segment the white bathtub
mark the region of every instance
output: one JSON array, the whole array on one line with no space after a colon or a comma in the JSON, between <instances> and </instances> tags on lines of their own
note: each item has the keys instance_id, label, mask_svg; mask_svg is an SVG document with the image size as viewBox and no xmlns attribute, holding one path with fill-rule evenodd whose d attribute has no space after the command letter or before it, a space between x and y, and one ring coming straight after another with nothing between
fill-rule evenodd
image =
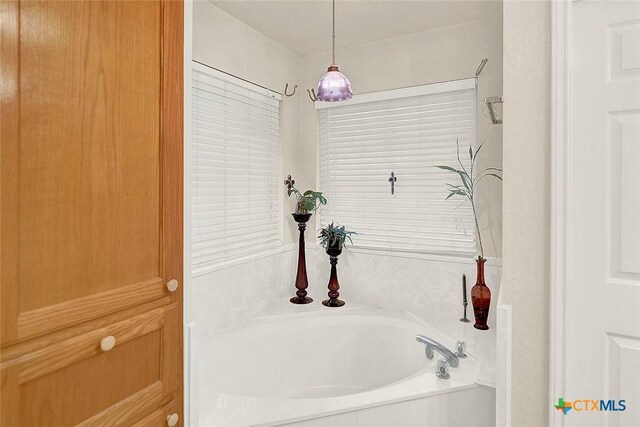
<instances>
[{"instance_id":1,"label":"white bathtub","mask_svg":"<svg viewBox=\"0 0 640 427\"><path fill-rule=\"evenodd\" d=\"M203 426L270 426L326 417L329 425L357 425L349 416L363 413L364 409L388 405L390 411L399 402L434 397L431 406L428 401L418 408L428 408L429 414L415 415L448 423L448 414L432 414L440 408L460 419L464 406L465 401L476 397L459 393L466 390L477 393L478 360L469 348L469 357L460 360L459 368L451 368L451 378L445 381L435 376L435 363L439 355L430 360L425 357L424 345L415 341L416 334L427 335L454 350L455 339L444 336L410 314L379 309L343 309L323 310L306 314L291 314L255 319L240 329L225 334L203 351L207 358L202 364L199 380L201 390L199 424ZM491 425L492 407L485 414L486 420L477 419L467 425ZM424 425L424 419L416 419L415 425ZM448 400L447 396L455 397L459 402ZM407 408L399 410L406 416Z\"/></svg>"}]
</instances>

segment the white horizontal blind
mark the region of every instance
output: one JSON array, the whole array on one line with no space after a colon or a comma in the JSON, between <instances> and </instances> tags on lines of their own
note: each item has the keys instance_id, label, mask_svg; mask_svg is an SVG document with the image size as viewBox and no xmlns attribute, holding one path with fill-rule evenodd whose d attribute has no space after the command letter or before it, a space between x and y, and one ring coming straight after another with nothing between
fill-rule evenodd
<instances>
[{"instance_id":1,"label":"white horizontal blind","mask_svg":"<svg viewBox=\"0 0 640 427\"><path fill-rule=\"evenodd\" d=\"M281 195L280 187L279 96L273 92L193 62L192 87L192 264L194 275L202 274L221 264L260 253L282 244Z\"/></svg>"},{"instance_id":2,"label":"white horizontal blind","mask_svg":"<svg viewBox=\"0 0 640 427\"><path fill-rule=\"evenodd\" d=\"M459 184L461 180L457 175L438 169L436 165L447 165L459 168L456 152L456 139L460 145L460 157L465 168L470 168L469 147L475 144L476 114L476 98L475 79L458 81L365 95L354 96L353 102L319 107L320 161L320 184L328 199L328 206L320 213L323 225L333 220L359 233L354 240L355 246L390 250L452 254L473 253L475 249L473 212L468 201L458 196L445 201L448 194L446 183ZM397 178L394 196L388 180L392 170Z\"/></svg>"}]
</instances>

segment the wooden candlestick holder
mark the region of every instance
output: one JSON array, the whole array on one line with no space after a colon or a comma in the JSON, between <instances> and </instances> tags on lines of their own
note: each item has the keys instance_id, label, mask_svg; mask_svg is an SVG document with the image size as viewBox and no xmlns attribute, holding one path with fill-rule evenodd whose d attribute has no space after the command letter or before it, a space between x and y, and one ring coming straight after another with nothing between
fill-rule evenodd
<instances>
[{"instance_id":1,"label":"wooden candlestick holder","mask_svg":"<svg viewBox=\"0 0 640 427\"><path fill-rule=\"evenodd\" d=\"M332 247L328 247L326 251L330 258L331 270L328 286L329 291L328 294L329 299L322 301L322 304L329 307L340 307L346 304L345 302L339 299L338 300L340 285L337 276L337 267L338 257L342 250L338 248Z\"/></svg>"},{"instance_id":2,"label":"wooden candlestick holder","mask_svg":"<svg viewBox=\"0 0 640 427\"><path fill-rule=\"evenodd\" d=\"M296 290L296 295L290 299L290 302L296 304L308 304L314 300L307 296L306 288L308 287L308 281L306 269L305 240L304 235L306 228L306 223L308 222L312 215L311 213L304 214L294 213L292 215L294 219L298 224L299 234L299 247L297 273L295 283Z\"/></svg>"}]
</instances>

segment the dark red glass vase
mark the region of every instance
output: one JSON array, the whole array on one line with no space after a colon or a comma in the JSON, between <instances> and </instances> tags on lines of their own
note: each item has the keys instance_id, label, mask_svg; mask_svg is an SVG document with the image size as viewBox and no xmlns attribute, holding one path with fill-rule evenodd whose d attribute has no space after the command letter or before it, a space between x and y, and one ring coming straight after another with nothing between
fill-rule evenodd
<instances>
[{"instance_id":1,"label":"dark red glass vase","mask_svg":"<svg viewBox=\"0 0 640 427\"><path fill-rule=\"evenodd\" d=\"M472 304L474 312L475 321L474 328L481 330L488 330L487 320L491 301L491 290L485 285L484 270L486 259L479 257L476 261L477 265L477 278L476 283L471 290Z\"/></svg>"},{"instance_id":2,"label":"dark red glass vase","mask_svg":"<svg viewBox=\"0 0 640 427\"><path fill-rule=\"evenodd\" d=\"M296 304L306 304L310 303L314 300L307 296L308 279L306 270L305 241L304 235L306 227L306 223L308 222L312 215L311 213L302 214L294 213L292 215L294 219L298 224L299 234L299 247L297 273L295 283L296 290L296 295L290 299L290 302Z\"/></svg>"}]
</instances>

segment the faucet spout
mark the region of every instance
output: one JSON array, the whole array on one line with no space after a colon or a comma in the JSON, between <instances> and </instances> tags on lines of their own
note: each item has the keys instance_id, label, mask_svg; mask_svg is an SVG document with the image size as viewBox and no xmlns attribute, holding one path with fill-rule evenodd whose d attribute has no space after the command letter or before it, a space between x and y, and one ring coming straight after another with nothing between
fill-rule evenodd
<instances>
[{"instance_id":1,"label":"faucet spout","mask_svg":"<svg viewBox=\"0 0 640 427\"><path fill-rule=\"evenodd\" d=\"M452 352L443 345L436 341L428 337L421 335L416 335L416 341L422 343L426 345L425 352L429 359L433 358L433 354L434 350L440 353L447 361L451 367L459 367L459 358Z\"/></svg>"}]
</instances>

